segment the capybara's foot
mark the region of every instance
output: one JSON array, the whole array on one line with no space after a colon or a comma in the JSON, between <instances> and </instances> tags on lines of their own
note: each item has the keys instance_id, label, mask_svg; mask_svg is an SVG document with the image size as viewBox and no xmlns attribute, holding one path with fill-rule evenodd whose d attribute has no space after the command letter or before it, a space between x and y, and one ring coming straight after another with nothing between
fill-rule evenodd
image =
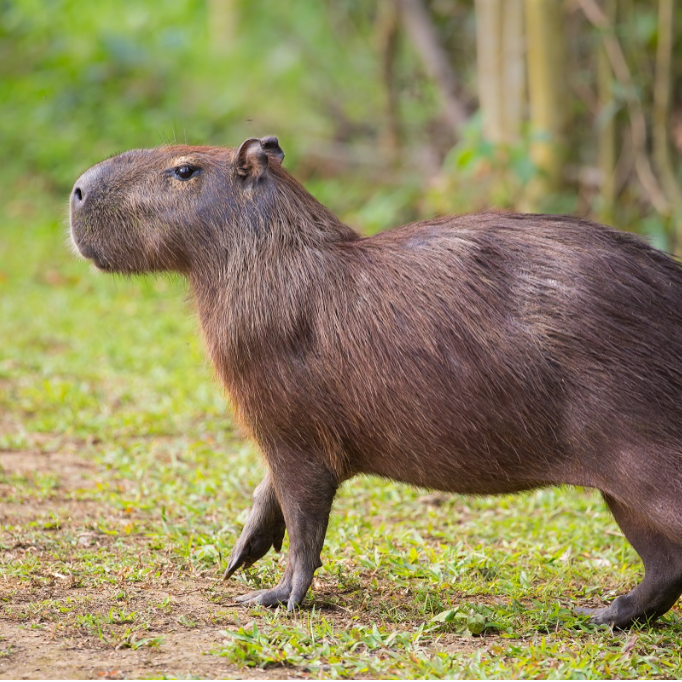
<instances>
[{"instance_id":1,"label":"capybara's foot","mask_svg":"<svg viewBox=\"0 0 682 682\"><path fill-rule=\"evenodd\" d=\"M595 609L581 607L574 609L578 614L590 616L590 620L593 624L602 625L607 625L615 629L624 629L628 628L636 622L641 623L652 622L660 614L654 613L650 614L640 608L636 608L636 602L627 595L623 595L612 602L609 606Z\"/></svg>"},{"instance_id":2,"label":"capybara's foot","mask_svg":"<svg viewBox=\"0 0 682 682\"><path fill-rule=\"evenodd\" d=\"M674 540L650 521L658 515L664 527L671 529L675 526L675 514L673 505L662 504L661 498L642 499L639 505L635 504L628 506L611 495L604 493L604 497L621 529L643 560L645 568L643 581L628 593L617 598L607 607L595 610L590 614L593 623L607 624L616 629L624 629L636 622L643 624L651 623L664 614L674 605L682 592L682 544ZM642 514L648 508L649 516ZM665 519L665 513L669 511L669 518Z\"/></svg>"},{"instance_id":3,"label":"capybara's foot","mask_svg":"<svg viewBox=\"0 0 682 682\"><path fill-rule=\"evenodd\" d=\"M581 607L577 607L573 609L577 614L590 617L590 622L599 625L604 624L615 627L615 626L611 621L613 614L610 607L595 608Z\"/></svg>"},{"instance_id":4,"label":"capybara's foot","mask_svg":"<svg viewBox=\"0 0 682 682\"><path fill-rule=\"evenodd\" d=\"M287 610L291 611L299 605L292 596L290 585L281 583L272 589L264 589L251 592L236 598L235 601L242 604L256 604L270 607L274 607L286 604Z\"/></svg>"}]
</instances>

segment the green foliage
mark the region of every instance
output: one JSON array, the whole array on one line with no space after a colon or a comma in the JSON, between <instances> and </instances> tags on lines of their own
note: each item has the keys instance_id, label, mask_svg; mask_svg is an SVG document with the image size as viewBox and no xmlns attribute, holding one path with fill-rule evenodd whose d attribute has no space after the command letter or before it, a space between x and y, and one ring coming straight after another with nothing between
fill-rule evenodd
<instances>
[{"instance_id":1,"label":"green foliage","mask_svg":"<svg viewBox=\"0 0 682 682\"><path fill-rule=\"evenodd\" d=\"M382 89L377 87L378 65L372 42L373 6L356 1L327 4L301 0L293 3L235 2L238 31L217 45L211 35L208 5L187 0L140 1L123 9L111 0L89 5L75 0L54 0L48 4L27 0L15 0L0 6L0 151L10 160L0 196L13 215L24 215L24 203L43 203L54 211L54 198L64 201L77 175L91 164L125 149L177 142L234 146L247 136L276 133L287 154L287 165L294 170L305 158L304 175L311 180L311 188L349 221L373 231L415 216L416 169L407 169L402 182L382 189L371 177L381 164L375 149L382 127ZM432 87L426 81L410 81L402 88L407 137L417 140L438 107ZM414 57L403 48L401 62L404 70L414 70ZM349 74L355 74L352 88L348 87ZM354 159L367 158L358 168Z\"/></svg>"},{"instance_id":2,"label":"green foliage","mask_svg":"<svg viewBox=\"0 0 682 682\"><path fill-rule=\"evenodd\" d=\"M126 144L160 143L159 134L169 135L173 115L182 106L183 86L186 82L184 60L192 54L193 46L206 40L201 21L187 21L192 2L135 3L124 11L115 3L92 4L64 1L45 3L23 0L5 5L3 12L2 58L3 108L8 115L2 117L0 135L13 158L21 159L17 171L45 173L59 190L68 190L77 170ZM155 135L158 139L150 140L150 131L156 131Z\"/></svg>"}]
</instances>

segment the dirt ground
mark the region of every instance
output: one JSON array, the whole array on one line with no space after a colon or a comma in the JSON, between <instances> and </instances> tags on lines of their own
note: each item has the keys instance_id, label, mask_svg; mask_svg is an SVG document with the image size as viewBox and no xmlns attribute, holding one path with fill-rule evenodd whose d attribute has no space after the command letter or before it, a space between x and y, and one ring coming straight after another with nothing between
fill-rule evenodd
<instances>
[{"instance_id":1,"label":"dirt ground","mask_svg":"<svg viewBox=\"0 0 682 682\"><path fill-rule=\"evenodd\" d=\"M11 646L11 653L0 660L0 679L115 679L175 677L180 678L198 677L203 678L267 677L266 671L241 672L234 666L225 665L219 657L202 655L219 642L218 628L198 628L190 633L164 632L164 640L157 651L124 649L107 651L79 642L77 638L48 636L44 631L32 631L25 626L11 623L3 618L0 622L0 636L5 649Z\"/></svg>"},{"instance_id":2,"label":"dirt ground","mask_svg":"<svg viewBox=\"0 0 682 682\"><path fill-rule=\"evenodd\" d=\"M146 629L126 635L125 623L109 623L97 634L78 625L89 615L99 615L111 622L111 610L121 603L119 586L91 587L78 585L70 576L50 567L50 563L69 541L64 537L57 539L58 548L16 541L11 533L2 533L5 565L24 560L30 554L41 560L34 579L0 574L0 679L61 679L192 678L272 678L266 671L229 665L221 656L205 654L219 647L224 638L220 633L228 625L234 625L234 610L222 584L217 596L215 576L176 577L173 573L125 589L125 613L137 613L144 621ZM6 502L0 506L0 522L6 527L27 527L51 517L61 520L54 525L56 533L73 532L76 543L107 547L109 539L87 530L87 521L101 512L95 501L74 499L71 491L85 489L92 484L88 462L69 452L14 452L0 452L0 467L6 477L38 471L44 474L55 473L59 478L59 494L40 501ZM279 669L275 677L296 677L295 672ZM166 608L150 609L150 604L159 604L168 603ZM5 492L0 489L0 499L7 499ZM153 641L153 646L145 645L143 641Z\"/></svg>"}]
</instances>

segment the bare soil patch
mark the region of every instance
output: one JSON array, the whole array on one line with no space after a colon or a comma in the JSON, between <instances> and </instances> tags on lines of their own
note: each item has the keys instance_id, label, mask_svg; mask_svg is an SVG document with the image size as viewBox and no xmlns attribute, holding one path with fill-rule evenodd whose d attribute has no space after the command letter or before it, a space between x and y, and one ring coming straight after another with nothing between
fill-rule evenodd
<instances>
[{"instance_id":1,"label":"bare soil patch","mask_svg":"<svg viewBox=\"0 0 682 682\"><path fill-rule=\"evenodd\" d=\"M240 671L236 667L224 664L219 657L203 655L219 643L218 628L201 627L189 632L165 631L162 642L156 649L106 648L94 646L78 637L41 630L33 630L26 626L0 619L0 635L2 639L3 657L0 661L0 679L125 679L147 677L205 678L210 679L252 677L267 677L264 671Z\"/></svg>"},{"instance_id":2,"label":"bare soil patch","mask_svg":"<svg viewBox=\"0 0 682 682\"><path fill-rule=\"evenodd\" d=\"M54 473L58 475L61 483L65 488L72 490L92 486L92 474L94 466L76 454L62 451L51 452L29 451L0 451L0 468L4 473L26 476L37 472L46 473Z\"/></svg>"},{"instance_id":3,"label":"bare soil patch","mask_svg":"<svg viewBox=\"0 0 682 682\"><path fill-rule=\"evenodd\" d=\"M106 547L108 538L86 530L88 521L103 513L101 505L90 499L80 499L71 493L93 487L97 468L72 452L0 451L0 467L6 477L54 474L59 480L57 491L45 499L29 499L6 502L0 506L0 519L5 529L0 536L8 563L25 561L29 554L40 561L39 568L29 577L0 576L0 679L121 679L147 677L253 678L268 677L266 671L239 668L207 653L221 645L221 629L235 624L229 596L224 597L225 589L216 590L216 580L200 576L176 578L172 570L161 571L146 583L79 586L77 581L60 568L54 547L41 542L21 542L12 530L49 518L56 519L53 529L56 542L60 533L75 531L75 548L93 544ZM6 498L12 485L3 484L2 496ZM280 670L277 677L288 677L288 671ZM139 542L139 538L131 537L130 542Z\"/></svg>"}]
</instances>

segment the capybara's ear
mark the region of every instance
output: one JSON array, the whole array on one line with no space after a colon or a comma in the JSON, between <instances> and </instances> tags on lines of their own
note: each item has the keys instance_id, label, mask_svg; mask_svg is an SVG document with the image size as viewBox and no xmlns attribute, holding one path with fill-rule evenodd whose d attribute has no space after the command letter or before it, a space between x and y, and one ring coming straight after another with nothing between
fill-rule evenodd
<instances>
[{"instance_id":1,"label":"capybara's ear","mask_svg":"<svg viewBox=\"0 0 682 682\"><path fill-rule=\"evenodd\" d=\"M261 145L263 149L271 159L278 161L281 164L286 155L281 148L277 137L273 136L268 136L260 139Z\"/></svg>"},{"instance_id":2,"label":"capybara's ear","mask_svg":"<svg viewBox=\"0 0 682 682\"><path fill-rule=\"evenodd\" d=\"M261 140L254 138L249 138L242 143L237 152L237 173L243 177L251 177L255 179L261 177L267 168L269 161L269 157L262 145Z\"/></svg>"}]
</instances>

